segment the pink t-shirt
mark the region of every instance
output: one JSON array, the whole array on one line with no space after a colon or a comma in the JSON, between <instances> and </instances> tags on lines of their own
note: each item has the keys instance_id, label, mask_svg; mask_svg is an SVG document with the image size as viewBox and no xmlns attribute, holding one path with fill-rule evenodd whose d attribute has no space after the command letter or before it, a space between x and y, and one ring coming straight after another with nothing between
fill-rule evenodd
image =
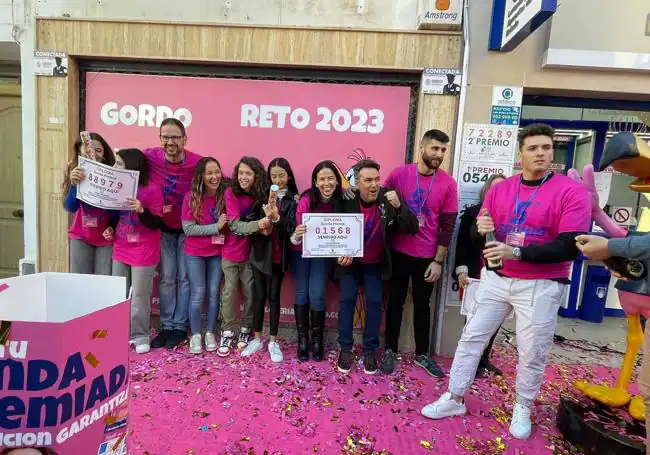
<instances>
[{"instance_id":1,"label":"pink t-shirt","mask_svg":"<svg viewBox=\"0 0 650 455\"><path fill-rule=\"evenodd\" d=\"M244 262L249 259L250 247L250 237L238 235L230 231L226 233L225 243L222 250L222 257L230 261L237 262ZM252 197L247 195L237 197L229 186L225 192L225 200L226 214L229 221L237 219L245 219L254 201Z\"/></svg>"},{"instance_id":2,"label":"pink t-shirt","mask_svg":"<svg viewBox=\"0 0 650 455\"><path fill-rule=\"evenodd\" d=\"M222 235L208 235L204 236L185 236L184 251L188 256L209 257L221 255L224 238ZM204 195L201 202L201 215L199 220L196 220L191 208L191 191L186 194L183 202L182 217L182 221L193 221L200 225L216 224L220 214L217 213L217 197Z\"/></svg>"},{"instance_id":3,"label":"pink t-shirt","mask_svg":"<svg viewBox=\"0 0 650 455\"><path fill-rule=\"evenodd\" d=\"M425 176L419 175L416 164L409 164L396 169L390 174L385 183L386 187L397 191L408 206L410 211L421 219L418 234L412 234L399 232L395 235L392 246L394 250L412 257L425 258L433 258L436 254L440 224L440 215L444 213L458 213L458 198L456 181L444 171L439 168L433 176Z\"/></svg>"},{"instance_id":4,"label":"pink t-shirt","mask_svg":"<svg viewBox=\"0 0 650 455\"><path fill-rule=\"evenodd\" d=\"M149 170L149 183L157 186L162 189L164 204L172 206L171 212L165 213L163 218L166 226L173 229L181 229L182 226L181 221L182 203L185 195L191 188L191 182L194 173L195 167L201 156L191 152L186 149L184 160L179 163L171 163L166 160L163 147L148 148L143 151L148 160Z\"/></svg>"},{"instance_id":5,"label":"pink t-shirt","mask_svg":"<svg viewBox=\"0 0 650 455\"><path fill-rule=\"evenodd\" d=\"M157 265L160 260L161 231L157 229L153 230L142 225L137 214L132 211L120 211L120 216L115 235L115 240L113 254L113 259L131 266L144 267ZM137 196L144 208L148 209L154 216L162 216L163 206L163 196L159 186L149 185L139 187Z\"/></svg>"},{"instance_id":6,"label":"pink t-shirt","mask_svg":"<svg viewBox=\"0 0 650 455\"><path fill-rule=\"evenodd\" d=\"M541 186L520 185L520 175L513 176L490 189L487 194L480 213L487 209L494 222L496 230L495 235L498 241L506 242L509 234L515 232L518 216L521 220L518 231L525 234L523 246L548 243L562 233L571 232L588 231L591 223L591 205L589 193L582 185L561 174L554 174ZM569 277L570 262L547 264L531 263L507 259L499 273L507 277L523 279L560 279ZM519 189L519 206L515 212L518 187ZM529 200L538 188L535 198Z\"/></svg>"},{"instance_id":7,"label":"pink t-shirt","mask_svg":"<svg viewBox=\"0 0 650 455\"><path fill-rule=\"evenodd\" d=\"M97 247L108 246L113 244L113 240L107 240L103 237L103 233L108 226L111 216L111 212L106 210L94 207L79 200L79 207L74 215L72 224L69 229L68 234L69 239L81 240L90 245Z\"/></svg>"},{"instance_id":8,"label":"pink t-shirt","mask_svg":"<svg viewBox=\"0 0 650 455\"><path fill-rule=\"evenodd\" d=\"M361 212L364 216L364 254L361 260L362 263L367 264L375 264L381 262L383 258L383 244L382 240L379 210L377 204L373 204L369 207L365 207L361 203Z\"/></svg>"},{"instance_id":9,"label":"pink t-shirt","mask_svg":"<svg viewBox=\"0 0 650 455\"><path fill-rule=\"evenodd\" d=\"M333 208L333 204L331 201L325 202L319 202L317 206L312 210L309 209L310 201L309 192L300 197L296 209L296 221L298 225L302 224L302 218L303 214L308 213L328 213L332 212ZM292 249L296 251L302 251L302 244L292 245Z\"/></svg>"}]
</instances>

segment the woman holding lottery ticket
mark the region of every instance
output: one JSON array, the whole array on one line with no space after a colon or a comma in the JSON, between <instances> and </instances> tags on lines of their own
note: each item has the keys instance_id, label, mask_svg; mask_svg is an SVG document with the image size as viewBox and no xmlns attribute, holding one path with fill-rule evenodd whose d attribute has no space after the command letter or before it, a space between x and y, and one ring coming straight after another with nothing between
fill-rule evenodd
<instances>
[{"instance_id":1,"label":"woman holding lottery ticket","mask_svg":"<svg viewBox=\"0 0 650 455\"><path fill-rule=\"evenodd\" d=\"M225 184L220 164L214 157L204 157L199 160L196 166L191 191L186 194L182 207L182 225L186 238L184 243L190 286L190 304L189 315L191 334L189 350L192 354L200 354L202 350L201 329L201 316L203 304L207 293L208 301L207 326L205 337L205 347L208 352L216 351L218 347L214 333L218 316L220 297L219 293L223 275L221 264L221 256L227 225L224 196Z\"/></svg>"},{"instance_id":2,"label":"woman holding lottery ticket","mask_svg":"<svg viewBox=\"0 0 650 455\"><path fill-rule=\"evenodd\" d=\"M319 361L323 360L323 334L325 322L326 289L328 280L333 263L331 258L305 258L301 256L297 259L294 274L296 285L296 295L294 308L298 334L298 360L309 360L309 328L311 315L311 348L313 359ZM335 201L342 197L342 180L336 166L332 161L326 160L317 164L312 173L311 187L303 193L298 203L296 211L296 218L298 225L291 240L299 253L306 227L302 222L302 215L306 213L332 213Z\"/></svg>"},{"instance_id":3,"label":"woman holding lottery ticket","mask_svg":"<svg viewBox=\"0 0 650 455\"><path fill-rule=\"evenodd\" d=\"M222 252L222 268L224 275L224 284L221 301L222 332L217 354L222 357L229 357L235 336L237 293L240 282L244 301L244 306L236 348L244 350L248 344L253 323L253 297L254 279L250 258L251 236L261 231L268 230L271 226L270 220L264 216L262 205L268 199L269 189L268 177L262 163L255 157L243 157L235 167L232 182L225 192L225 203L228 222L228 230Z\"/></svg>"},{"instance_id":4,"label":"woman holding lottery ticket","mask_svg":"<svg viewBox=\"0 0 650 455\"><path fill-rule=\"evenodd\" d=\"M129 206L128 210L119 211L119 219L116 230L109 226L103 234L107 240L114 240L112 275L127 277L127 296L131 288L131 317L130 342L134 345L137 353L147 353L150 349L150 322L151 296L155 269L160 260L161 236L160 230L163 225L163 191L157 186L149 183L148 172L148 164L144 154L138 149L122 149L117 152L115 167L139 172L137 199L133 198L128 199Z\"/></svg>"},{"instance_id":5,"label":"woman holding lottery ticket","mask_svg":"<svg viewBox=\"0 0 650 455\"><path fill-rule=\"evenodd\" d=\"M268 203L263 206L264 214L271 222L271 228L251 236L251 259L255 284L254 291L254 313L253 326L255 337L242 352L243 357L251 356L263 348L262 338L265 309L267 298L270 306L270 338L268 349L272 362L280 362L284 359L277 338L280 317L281 297L281 288L284 276L289 267L291 252L290 236L295 232L296 222L295 217L297 204L296 199L298 192L291 166L285 158L274 158L267 168L268 177L272 183Z\"/></svg>"},{"instance_id":6,"label":"woman holding lottery ticket","mask_svg":"<svg viewBox=\"0 0 650 455\"><path fill-rule=\"evenodd\" d=\"M101 135L84 131L74 145L75 157L69 163L64 175L64 180L62 186L62 192L65 196L63 204L66 211L73 214L73 220L68 232L68 236L70 240L70 273L87 274L111 275L111 261L113 242L104 238L103 232L111 223L113 212L95 207L77 199L77 185L86 178L85 171L78 166L78 157L81 156L111 166L115 164L115 157L111 148Z\"/></svg>"}]
</instances>

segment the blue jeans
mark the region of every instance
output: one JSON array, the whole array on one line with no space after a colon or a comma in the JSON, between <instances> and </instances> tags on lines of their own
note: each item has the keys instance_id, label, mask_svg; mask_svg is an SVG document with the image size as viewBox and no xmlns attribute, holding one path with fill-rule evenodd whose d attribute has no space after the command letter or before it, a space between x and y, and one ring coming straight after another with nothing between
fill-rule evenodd
<instances>
[{"instance_id":1,"label":"blue jeans","mask_svg":"<svg viewBox=\"0 0 650 455\"><path fill-rule=\"evenodd\" d=\"M186 258L183 248L185 238L184 234L162 232L161 244L160 281L159 291L160 296L160 317L163 330L187 330L189 313L190 286L187 275Z\"/></svg>"},{"instance_id":2,"label":"blue jeans","mask_svg":"<svg viewBox=\"0 0 650 455\"><path fill-rule=\"evenodd\" d=\"M201 316L203 304L207 293L208 301L207 324L207 332L214 332L219 309L220 299L220 286L222 281L223 275L220 256L207 257L187 256L186 261L191 293L189 314L190 328L192 334L201 334Z\"/></svg>"},{"instance_id":3,"label":"blue jeans","mask_svg":"<svg viewBox=\"0 0 650 455\"><path fill-rule=\"evenodd\" d=\"M296 294L295 301L296 305L304 305L309 304L312 310L319 311L324 311L326 303L326 290L329 279L329 274L331 259L327 258L318 258L304 259L298 252L298 257L295 258L293 270L293 275L295 280Z\"/></svg>"},{"instance_id":4,"label":"blue jeans","mask_svg":"<svg viewBox=\"0 0 650 455\"><path fill-rule=\"evenodd\" d=\"M352 270L348 271L340 280L340 306L338 316L338 341L342 350L350 351L353 346L353 332L354 316L359 288L363 282L365 298L365 313L363 337L363 353L374 353L379 344L379 331L381 323L383 296L382 264L369 264L355 263Z\"/></svg>"}]
</instances>

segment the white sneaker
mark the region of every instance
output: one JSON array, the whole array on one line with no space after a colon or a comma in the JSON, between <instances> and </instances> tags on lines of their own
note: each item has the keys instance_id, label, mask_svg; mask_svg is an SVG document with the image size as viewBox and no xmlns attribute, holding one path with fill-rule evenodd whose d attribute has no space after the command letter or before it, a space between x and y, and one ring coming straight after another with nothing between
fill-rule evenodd
<instances>
[{"instance_id":1,"label":"white sneaker","mask_svg":"<svg viewBox=\"0 0 650 455\"><path fill-rule=\"evenodd\" d=\"M235 334L231 331L223 331L221 337L217 353L221 357L226 357L230 355L231 348L231 344Z\"/></svg>"},{"instance_id":2,"label":"white sneaker","mask_svg":"<svg viewBox=\"0 0 650 455\"><path fill-rule=\"evenodd\" d=\"M515 402L510 428L510 432L513 437L519 439L527 439L531 436L532 426L530 415L531 415L531 409Z\"/></svg>"},{"instance_id":3,"label":"white sneaker","mask_svg":"<svg viewBox=\"0 0 650 455\"><path fill-rule=\"evenodd\" d=\"M274 341L269 343L268 348L272 362L277 363L282 362L283 360L283 355L278 342Z\"/></svg>"},{"instance_id":4,"label":"white sneaker","mask_svg":"<svg viewBox=\"0 0 650 455\"><path fill-rule=\"evenodd\" d=\"M435 402L424 407L421 412L422 416L432 419L440 419L449 417L465 415L467 411L464 402L459 403L454 400L450 392L446 392Z\"/></svg>"},{"instance_id":5,"label":"white sneaker","mask_svg":"<svg viewBox=\"0 0 650 455\"><path fill-rule=\"evenodd\" d=\"M263 344L262 340L258 338L255 338L247 344L241 353L242 358L243 357L249 357L263 348Z\"/></svg>"},{"instance_id":6,"label":"white sneaker","mask_svg":"<svg viewBox=\"0 0 650 455\"><path fill-rule=\"evenodd\" d=\"M237 348L241 350L245 349L249 342L250 336L250 329L242 327L239 334L238 339Z\"/></svg>"},{"instance_id":7,"label":"white sneaker","mask_svg":"<svg viewBox=\"0 0 650 455\"><path fill-rule=\"evenodd\" d=\"M139 354L141 354L148 353L150 350L150 345L146 343L141 343L143 344L137 344L135 347L135 352Z\"/></svg>"},{"instance_id":8,"label":"white sneaker","mask_svg":"<svg viewBox=\"0 0 650 455\"><path fill-rule=\"evenodd\" d=\"M214 333L210 332L206 332L205 337L205 345L206 351L211 352L218 350L218 346Z\"/></svg>"},{"instance_id":9,"label":"white sneaker","mask_svg":"<svg viewBox=\"0 0 650 455\"><path fill-rule=\"evenodd\" d=\"M193 334L190 339L189 348L189 352L193 354L199 354L202 352L201 335L199 334Z\"/></svg>"}]
</instances>

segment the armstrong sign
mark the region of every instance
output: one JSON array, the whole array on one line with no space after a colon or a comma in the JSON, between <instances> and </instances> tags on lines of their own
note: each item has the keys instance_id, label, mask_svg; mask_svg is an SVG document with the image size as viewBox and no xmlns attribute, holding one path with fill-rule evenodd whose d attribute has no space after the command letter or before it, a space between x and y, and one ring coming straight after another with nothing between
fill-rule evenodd
<instances>
[{"instance_id":1,"label":"armstrong sign","mask_svg":"<svg viewBox=\"0 0 650 455\"><path fill-rule=\"evenodd\" d=\"M506 52L514 49L555 13L557 9L557 0L494 0L490 33L488 45L489 50Z\"/></svg>"}]
</instances>

